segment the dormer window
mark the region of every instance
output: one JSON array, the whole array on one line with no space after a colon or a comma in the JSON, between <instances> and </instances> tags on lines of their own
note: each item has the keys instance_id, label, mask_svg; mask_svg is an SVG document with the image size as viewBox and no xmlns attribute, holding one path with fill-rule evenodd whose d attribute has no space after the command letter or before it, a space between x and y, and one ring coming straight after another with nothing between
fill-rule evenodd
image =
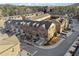
<instances>
[{"instance_id":1,"label":"dormer window","mask_svg":"<svg viewBox=\"0 0 79 59\"><path fill-rule=\"evenodd\" d=\"M20 24L23 24L23 22L20 22Z\"/></svg>"},{"instance_id":2,"label":"dormer window","mask_svg":"<svg viewBox=\"0 0 79 59\"><path fill-rule=\"evenodd\" d=\"M18 25L18 22L16 22L16 25Z\"/></svg>"},{"instance_id":3,"label":"dormer window","mask_svg":"<svg viewBox=\"0 0 79 59\"><path fill-rule=\"evenodd\" d=\"M40 26L38 25L40 24L36 24L36 27Z\"/></svg>"},{"instance_id":4,"label":"dormer window","mask_svg":"<svg viewBox=\"0 0 79 59\"><path fill-rule=\"evenodd\" d=\"M29 26L31 22L28 22L27 25Z\"/></svg>"},{"instance_id":5,"label":"dormer window","mask_svg":"<svg viewBox=\"0 0 79 59\"><path fill-rule=\"evenodd\" d=\"M37 23L33 23L33 26L37 25L35 24Z\"/></svg>"},{"instance_id":6,"label":"dormer window","mask_svg":"<svg viewBox=\"0 0 79 59\"><path fill-rule=\"evenodd\" d=\"M9 24L11 21L8 21Z\"/></svg>"},{"instance_id":7,"label":"dormer window","mask_svg":"<svg viewBox=\"0 0 79 59\"><path fill-rule=\"evenodd\" d=\"M23 25L25 25L25 22L23 22Z\"/></svg>"},{"instance_id":8,"label":"dormer window","mask_svg":"<svg viewBox=\"0 0 79 59\"><path fill-rule=\"evenodd\" d=\"M42 26L45 30L45 24L44 24Z\"/></svg>"}]
</instances>

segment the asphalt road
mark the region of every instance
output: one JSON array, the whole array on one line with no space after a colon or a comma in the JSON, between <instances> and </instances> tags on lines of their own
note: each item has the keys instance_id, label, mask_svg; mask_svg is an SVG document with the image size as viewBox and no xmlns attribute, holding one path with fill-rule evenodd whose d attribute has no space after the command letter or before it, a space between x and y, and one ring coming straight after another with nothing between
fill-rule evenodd
<instances>
[{"instance_id":1,"label":"asphalt road","mask_svg":"<svg viewBox=\"0 0 79 59\"><path fill-rule=\"evenodd\" d=\"M78 32L75 32L73 33L68 37L60 44L56 47L52 49L53 48L49 49L39 49L39 51L34 55L37 56L63 56L72 44L77 37L78 36Z\"/></svg>"},{"instance_id":2,"label":"asphalt road","mask_svg":"<svg viewBox=\"0 0 79 59\"><path fill-rule=\"evenodd\" d=\"M73 29L77 32L74 32L68 37L60 44L56 47L55 48L47 49L39 49L39 51L34 55L37 56L63 56L72 44L75 40L79 34L79 25L78 21L73 19L73 25L72 23L73 27Z\"/></svg>"},{"instance_id":3,"label":"asphalt road","mask_svg":"<svg viewBox=\"0 0 79 59\"><path fill-rule=\"evenodd\" d=\"M55 48L45 49L40 48L33 46L30 45L30 46L24 43L23 44L22 48L27 51L31 53L32 55L37 56L64 56L64 55L72 44L75 40L77 37L79 32L74 32L62 42L57 46ZM25 52L24 53L25 55Z\"/></svg>"}]
</instances>

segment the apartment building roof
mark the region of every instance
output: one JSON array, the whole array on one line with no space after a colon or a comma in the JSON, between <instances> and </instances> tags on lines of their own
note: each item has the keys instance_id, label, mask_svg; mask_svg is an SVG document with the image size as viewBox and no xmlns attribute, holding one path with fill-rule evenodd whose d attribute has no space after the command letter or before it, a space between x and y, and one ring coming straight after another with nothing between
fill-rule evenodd
<instances>
[{"instance_id":1,"label":"apartment building roof","mask_svg":"<svg viewBox=\"0 0 79 59\"><path fill-rule=\"evenodd\" d=\"M50 26L54 26L55 25L54 22L48 21L38 21L26 20L13 20L9 23L12 24L16 24L17 23L18 24L25 25L37 28L41 27L45 29L49 29Z\"/></svg>"}]
</instances>

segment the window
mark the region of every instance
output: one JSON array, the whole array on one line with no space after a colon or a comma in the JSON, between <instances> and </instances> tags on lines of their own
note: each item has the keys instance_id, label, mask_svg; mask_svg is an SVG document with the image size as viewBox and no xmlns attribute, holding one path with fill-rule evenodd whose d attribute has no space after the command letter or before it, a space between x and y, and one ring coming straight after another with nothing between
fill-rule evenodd
<instances>
[{"instance_id":1,"label":"window","mask_svg":"<svg viewBox=\"0 0 79 59\"><path fill-rule=\"evenodd\" d=\"M40 26L38 25L40 24L36 24L36 27Z\"/></svg>"},{"instance_id":2,"label":"window","mask_svg":"<svg viewBox=\"0 0 79 59\"><path fill-rule=\"evenodd\" d=\"M35 24L37 23L33 23L33 26L37 25Z\"/></svg>"},{"instance_id":3,"label":"window","mask_svg":"<svg viewBox=\"0 0 79 59\"><path fill-rule=\"evenodd\" d=\"M36 34L36 37L39 37L39 34Z\"/></svg>"},{"instance_id":4,"label":"window","mask_svg":"<svg viewBox=\"0 0 79 59\"><path fill-rule=\"evenodd\" d=\"M27 25L29 26L31 22L28 22Z\"/></svg>"},{"instance_id":5,"label":"window","mask_svg":"<svg viewBox=\"0 0 79 59\"><path fill-rule=\"evenodd\" d=\"M9 24L11 21L8 21Z\"/></svg>"},{"instance_id":6,"label":"window","mask_svg":"<svg viewBox=\"0 0 79 59\"><path fill-rule=\"evenodd\" d=\"M14 48L12 48L12 52L14 52Z\"/></svg>"},{"instance_id":7,"label":"window","mask_svg":"<svg viewBox=\"0 0 79 59\"><path fill-rule=\"evenodd\" d=\"M44 24L42 26L45 30L45 24Z\"/></svg>"},{"instance_id":8,"label":"window","mask_svg":"<svg viewBox=\"0 0 79 59\"><path fill-rule=\"evenodd\" d=\"M38 16L38 14L35 15Z\"/></svg>"}]
</instances>

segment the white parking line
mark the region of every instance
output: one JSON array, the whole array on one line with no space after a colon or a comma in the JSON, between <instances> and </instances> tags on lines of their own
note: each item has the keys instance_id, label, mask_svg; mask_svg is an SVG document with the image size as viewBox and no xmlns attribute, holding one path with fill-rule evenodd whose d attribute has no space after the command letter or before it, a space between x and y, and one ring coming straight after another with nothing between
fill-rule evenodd
<instances>
[{"instance_id":1,"label":"white parking line","mask_svg":"<svg viewBox=\"0 0 79 59\"><path fill-rule=\"evenodd\" d=\"M38 51L39 50L35 51L32 55L33 57Z\"/></svg>"},{"instance_id":2,"label":"white parking line","mask_svg":"<svg viewBox=\"0 0 79 59\"><path fill-rule=\"evenodd\" d=\"M68 32L67 35L67 37L71 35L73 32Z\"/></svg>"}]
</instances>

